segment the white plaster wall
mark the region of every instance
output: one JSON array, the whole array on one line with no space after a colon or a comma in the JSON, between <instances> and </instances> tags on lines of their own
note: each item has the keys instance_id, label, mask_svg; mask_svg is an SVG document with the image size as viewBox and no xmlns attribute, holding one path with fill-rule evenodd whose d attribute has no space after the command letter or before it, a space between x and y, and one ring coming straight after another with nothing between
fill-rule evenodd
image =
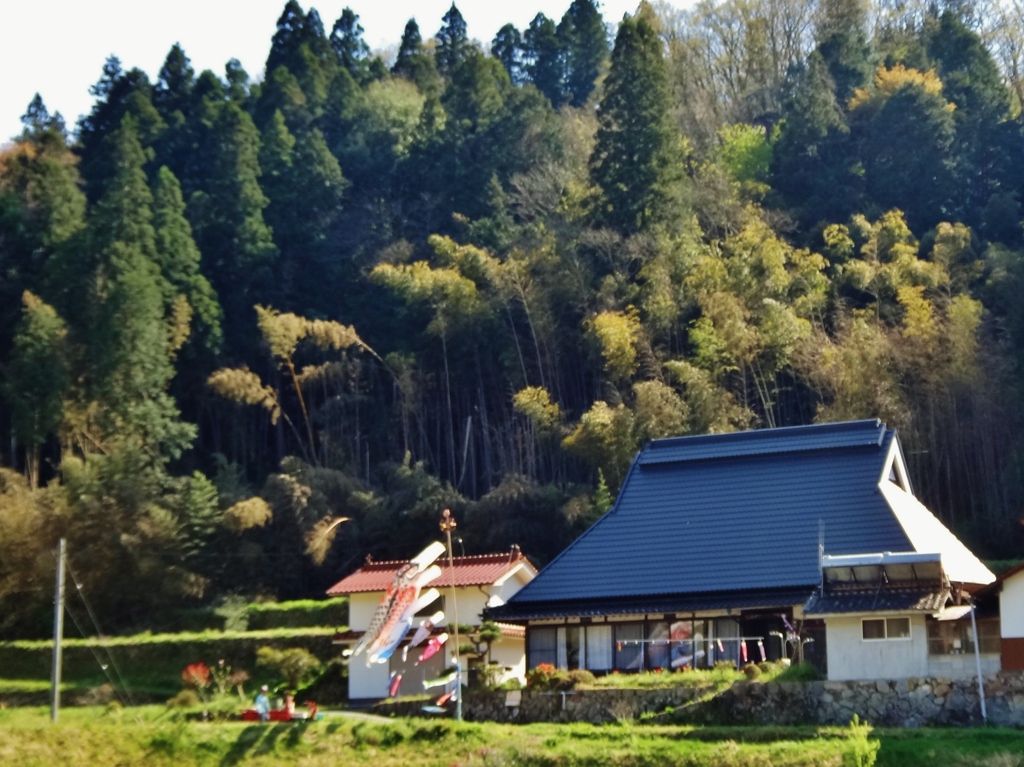
<instances>
[{"instance_id":1,"label":"white plaster wall","mask_svg":"<svg viewBox=\"0 0 1024 767\"><path fill-rule=\"evenodd\" d=\"M882 679L892 680L928 676L928 661L926 629L924 615L910 616L911 636L910 640L884 640L866 641L862 639L861 616L826 618L826 636L828 679L837 681Z\"/></svg>"},{"instance_id":2,"label":"white plaster wall","mask_svg":"<svg viewBox=\"0 0 1024 767\"><path fill-rule=\"evenodd\" d=\"M380 664L376 663L367 667L364 654L354 658L349 666L349 699L379 699L387 697L390 673L389 664Z\"/></svg>"},{"instance_id":3,"label":"white plaster wall","mask_svg":"<svg viewBox=\"0 0 1024 767\"><path fill-rule=\"evenodd\" d=\"M492 604L496 605L505 603L517 592L533 579L534 573L524 564L520 564L517 569L503 581L486 588L492 598Z\"/></svg>"},{"instance_id":4,"label":"white plaster wall","mask_svg":"<svg viewBox=\"0 0 1024 767\"><path fill-rule=\"evenodd\" d=\"M357 593L349 595L349 629L355 631L365 631L369 626L371 620L380 602L384 592L370 592L366 593Z\"/></svg>"},{"instance_id":5,"label":"white plaster wall","mask_svg":"<svg viewBox=\"0 0 1024 767\"><path fill-rule=\"evenodd\" d=\"M515 677L525 684L526 663L525 652L525 639L514 637L502 637L491 645L491 661L502 666L513 669L499 676L497 680L499 683Z\"/></svg>"},{"instance_id":6,"label":"white plaster wall","mask_svg":"<svg viewBox=\"0 0 1024 767\"><path fill-rule=\"evenodd\" d=\"M488 594L475 586L471 587L456 588L456 592L459 623L464 624L477 625L481 622L480 615L488 600ZM435 585L440 591L445 604L446 621L454 622L454 612L448 609L451 596L451 587L445 588Z\"/></svg>"},{"instance_id":7,"label":"white plaster wall","mask_svg":"<svg viewBox=\"0 0 1024 767\"><path fill-rule=\"evenodd\" d=\"M1005 580L1002 585L1000 596L1000 614L1001 636L1005 638L1024 638L1024 571L1020 571Z\"/></svg>"}]
</instances>

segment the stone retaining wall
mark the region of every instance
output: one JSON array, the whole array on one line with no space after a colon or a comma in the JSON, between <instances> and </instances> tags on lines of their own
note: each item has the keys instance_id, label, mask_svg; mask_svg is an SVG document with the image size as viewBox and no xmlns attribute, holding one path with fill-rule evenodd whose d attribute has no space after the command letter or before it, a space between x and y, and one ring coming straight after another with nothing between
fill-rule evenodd
<instances>
[{"instance_id":1,"label":"stone retaining wall","mask_svg":"<svg viewBox=\"0 0 1024 767\"><path fill-rule=\"evenodd\" d=\"M509 722L584 722L600 723L639 718L644 715L662 715L668 721L680 723L793 725L797 724L847 724L856 713L864 721L883 726L978 725L982 723L976 681L930 678L894 681L780 683L738 682L716 696L710 688L685 687L655 690L604 689L582 690L564 694L522 690L518 705L510 706L507 692L469 692L466 697L463 714L467 720ZM1024 727L1024 672L1001 672L984 680L989 723L1001 726ZM380 713L404 716L421 714L425 701L380 703L375 709Z\"/></svg>"}]
</instances>

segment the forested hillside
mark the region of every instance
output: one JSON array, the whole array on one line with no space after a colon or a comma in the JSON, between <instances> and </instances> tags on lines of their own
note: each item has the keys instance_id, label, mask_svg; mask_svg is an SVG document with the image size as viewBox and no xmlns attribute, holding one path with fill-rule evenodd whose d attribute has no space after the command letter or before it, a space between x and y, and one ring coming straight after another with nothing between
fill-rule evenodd
<instances>
[{"instance_id":1,"label":"forested hillside","mask_svg":"<svg viewBox=\"0 0 1024 767\"><path fill-rule=\"evenodd\" d=\"M72 129L37 97L27 108L23 133L0 150L0 595L0 632L7 636L45 633L56 539L68 537L72 568L105 628L159 627L169 608L216 601L231 593L282 598L314 595L366 556L409 556L436 534L440 509L452 508L466 554L517 545L543 565L609 507L635 451L650 438L878 416L899 429L918 495L984 557L1020 557L1024 551L1024 435L1021 431L1024 263L1024 5L836 0L706 0L687 11L643 4L632 18L604 19L594 0L573 0L561 20L538 15L524 31L507 24L491 43L476 44L454 4L442 20L409 20L394 55L371 53L350 9L331 25L289 0L278 22L263 73L194 71L181 47L173 47L155 81L110 57L94 88L93 110Z\"/></svg>"}]
</instances>

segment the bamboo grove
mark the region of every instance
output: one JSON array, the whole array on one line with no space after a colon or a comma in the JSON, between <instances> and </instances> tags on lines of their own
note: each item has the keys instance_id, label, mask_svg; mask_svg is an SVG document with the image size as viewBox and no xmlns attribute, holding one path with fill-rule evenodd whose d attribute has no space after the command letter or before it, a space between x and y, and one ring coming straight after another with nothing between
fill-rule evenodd
<instances>
[{"instance_id":1,"label":"bamboo grove","mask_svg":"<svg viewBox=\"0 0 1024 767\"><path fill-rule=\"evenodd\" d=\"M279 20L264 71L251 77L232 59L222 73L194 72L183 49L173 46L155 80L110 58L93 89L94 107L72 130L37 97L27 108L23 132L0 150L0 629L15 636L43 631L53 542L67 536L75 569L108 627L167 627L176 608L240 594L283 598L313 594L364 557L407 557L433 534L441 508L454 510L466 554L519 546L544 564L609 507L637 448L651 438L879 416L900 430L918 494L985 557L1019 558L1024 550L1024 441L1021 436L1024 245L1024 8L1018 1L933 3L845 0L706 0L686 11L647 3L612 25L592 0L573 0L560 20L538 15L524 31L507 24L489 44L474 41L454 4L430 38L410 19L394 50L371 52L350 9L328 29L317 13L289 0Z\"/></svg>"}]
</instances>

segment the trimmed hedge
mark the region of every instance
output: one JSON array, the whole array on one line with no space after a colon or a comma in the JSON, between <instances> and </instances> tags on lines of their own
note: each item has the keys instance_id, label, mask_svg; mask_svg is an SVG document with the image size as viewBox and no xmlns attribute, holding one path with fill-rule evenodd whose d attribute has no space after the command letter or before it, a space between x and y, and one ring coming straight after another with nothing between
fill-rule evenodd
<instances>
[{"instance_id":1,"label":"trimmed hedge","mask_svg":"<svg viewBox=\"0 0 1024 767\"><path fill-rule=\"evenodd\" d=\"M249 631L282 628L321 627L334 627L346 625L348 621L348 601L346 596L323 600L298 600L280 603L256 603L246 606Z\"/></svg>"},{"instance_id":2,"label":"trimmed hedge","mask_svg":"<svg viewBox=\"0 0 1024 767\"><path fill-rule=\"evenodd\" d=\"M255 663L257 649L264 646L279 648L303 647L325 662L339 653L331 643L334 627L248 632L215 632L145 635L111 637L101 641L97 639L66 639L63 646L63 681L70 684L100 684L107 679L100 664L110 664L110 657L133 689L149 690L156 694L181 688L181 672L187 665L201 661L212 666L222 659L235 668L248 670L256 680L263 672ZM0 679L49 679L52 659L52 642L43 640L0 642ZM117 679L112 667L109 672Z\"/></svg>"}]
</instances>

